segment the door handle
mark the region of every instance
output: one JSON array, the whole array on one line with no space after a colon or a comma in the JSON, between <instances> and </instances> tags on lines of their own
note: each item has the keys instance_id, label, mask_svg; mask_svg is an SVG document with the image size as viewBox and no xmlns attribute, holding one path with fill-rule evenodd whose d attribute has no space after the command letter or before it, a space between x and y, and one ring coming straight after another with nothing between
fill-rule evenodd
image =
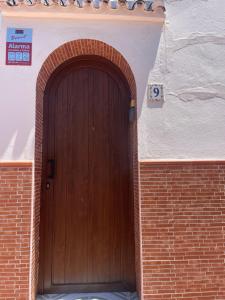
<instances>
[{"instance_id":1,"label":"door handle","mask_svg":"<svg viewBox=\"0 0 225 300\"><path fill-rule=\"evenodd\" d=\"M54 179L55 175L55 160L53 159L49 159L47 162L47 179Z\"/></svg>"}]
</instances>

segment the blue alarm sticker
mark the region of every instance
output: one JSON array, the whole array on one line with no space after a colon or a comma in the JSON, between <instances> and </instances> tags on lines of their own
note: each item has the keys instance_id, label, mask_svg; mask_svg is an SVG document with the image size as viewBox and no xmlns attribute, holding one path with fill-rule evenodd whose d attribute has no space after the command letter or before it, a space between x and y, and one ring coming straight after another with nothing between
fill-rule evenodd
<instances>
[{"instance_id":1,"label":"blue alarm sticker","mask_svg":"<svg viewBox=\"0 0 225 300\"><path fill-rule=\"evenodd\" d=\"M6 45L6 65L15 65L30 66L32 62L32 29L30 28L7 28Z\"/></svg>"}]
</instances>

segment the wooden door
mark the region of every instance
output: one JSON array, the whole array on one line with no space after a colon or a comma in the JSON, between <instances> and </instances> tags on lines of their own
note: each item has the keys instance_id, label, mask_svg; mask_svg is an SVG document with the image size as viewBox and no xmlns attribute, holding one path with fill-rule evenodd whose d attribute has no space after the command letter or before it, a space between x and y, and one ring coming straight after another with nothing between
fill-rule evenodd
<instances>
[{"instance_id":1,"label":"wooden door","mask_svg":"<svg viewBox=\"0 0 225 300\"><path fill-rule=\"evenodd\" d=\"M41 228L41 260L39 286L42 293L104 291L120 291L135 290L134 252L133 217L131 179L129 157L129 125L128 114L130 97L128 89L121 75L115 70L102 62L95 62L91 60L83 60L66 67L55 75L48 86L44 101L44 131L43 154L43 180Z\"/></svg>"}]
</instances>

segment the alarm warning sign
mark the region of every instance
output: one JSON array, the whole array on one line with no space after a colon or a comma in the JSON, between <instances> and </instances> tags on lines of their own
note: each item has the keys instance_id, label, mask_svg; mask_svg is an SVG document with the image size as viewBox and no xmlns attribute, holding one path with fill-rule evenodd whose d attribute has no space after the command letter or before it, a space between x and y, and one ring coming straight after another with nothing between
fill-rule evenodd
<instances>
[{"instance_id":1,"label":"alarm warning sign","mask_svg":"<svg viewBox=\"0 0 225 300\"><path fill-rule=\"evenodd\" d=\"M7 28L6 50L6 65L13 65L30 66L32 63L32 29L28 28L24 29L14 28Z\"/></svg>"}]
</instances>

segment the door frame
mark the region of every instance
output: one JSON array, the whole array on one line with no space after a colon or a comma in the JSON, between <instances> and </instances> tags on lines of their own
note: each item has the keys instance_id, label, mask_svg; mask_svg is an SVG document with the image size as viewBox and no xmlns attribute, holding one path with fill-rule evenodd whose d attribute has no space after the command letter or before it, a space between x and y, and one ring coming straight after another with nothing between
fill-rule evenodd
<instances>
[{"instance_id":1,"label":"door frame","mask_svg":"<svg viewBox=\"0 0 225 300\"><path fill-rule=\"evenodd\" d=\"M132 107L135 117L130 124L129 135L130 133L130 143L131 169L133 185L134 202L135 250L136 272L137 289L140 296L142 292L141 284L142 280L141 249L140 224L140 212L138 194L138 173L137 150L137 135L136 106L132 105L136 102L136 86L134 76L129 65L123 56L114 48L100 41L83 39L80 40L69 42L54 50L45 61L39 73L37 81L36 98L35 148L34 188L34 197L32 239L31 268L30 267L31 289L31 295L32 299L35 299L37 288L38 277L39 255L40 208L40 204L42 169L42 145L43 123L43 104L45 91L49 80L53 80L56 70L57 72L67 64L72 62L72 61L91 57L103 60L111 66L109 67L116 69L120 75L126 82L130 91ZM67 49L73 49L73 54Z\"/></svg>"}]
</instances>

